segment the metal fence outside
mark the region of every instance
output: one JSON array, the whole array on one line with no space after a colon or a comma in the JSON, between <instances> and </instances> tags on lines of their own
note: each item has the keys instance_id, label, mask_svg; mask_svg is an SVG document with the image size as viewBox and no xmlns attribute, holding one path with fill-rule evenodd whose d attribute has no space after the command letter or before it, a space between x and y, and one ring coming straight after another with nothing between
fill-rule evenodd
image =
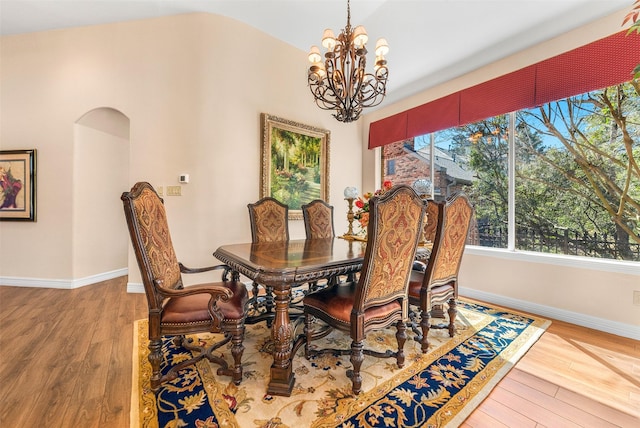
<instances>
[{"instance_id":1,"label":"metal fence outside","mask_svg":"<svg viewBox=\"0 0 640 428\"><path fill-rule=\"evenodd\" d=\"M601 234L595 233L591 234L565 229L557 229L542 231L536 229L517 226L516 231L516 248L520 250L591 257L633 261L640 261L640 244L630 243L626 247L619 245L615 235ZM507 248L508 242L508 230L506 225L477 224L477 241L480 246L499 248Z\"/></svg>"}]
</instances>

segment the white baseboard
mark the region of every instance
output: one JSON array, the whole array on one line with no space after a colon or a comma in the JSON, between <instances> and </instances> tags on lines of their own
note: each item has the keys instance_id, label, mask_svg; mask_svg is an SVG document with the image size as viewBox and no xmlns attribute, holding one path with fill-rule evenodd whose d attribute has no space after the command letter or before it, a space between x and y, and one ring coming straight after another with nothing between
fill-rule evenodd
<instances>
[{"instance_id":1,"label":"white baseboard","mask_svg":"<svg viewBox=\"0 0 640 428\"><path fill-rule=\"evenodd\" d=\"M127 293L145 293L144 287L142 283L134 283L128 282L127 285Z\"/></svg>"},{"instance_id":2,"label":"white baseboard","mask_svg":"<svg viewBox=\"0 0 640 428\"><path fill-rule=\"evenodd\" d=\"M128 267L107 272L89 276L83 278L63 280L57 279L28 278L20 277L0 277L0 286L32 287L62 289L73 289L119 277L128 275Z\"/></svg>"},{"instance_id":3,"label":"white baseboard","mask_svg":"<svg viewBox=\"0 0 640 428\"><path fill-rule=\"evenodd\" d=\"M460 287L459 290L460 295L498 305L535 314L597 330L637 340L640 340L640 326L633 325L604 319L583 314L529 302L504 296L464 287Z\"/></svg>"}]
</instances>

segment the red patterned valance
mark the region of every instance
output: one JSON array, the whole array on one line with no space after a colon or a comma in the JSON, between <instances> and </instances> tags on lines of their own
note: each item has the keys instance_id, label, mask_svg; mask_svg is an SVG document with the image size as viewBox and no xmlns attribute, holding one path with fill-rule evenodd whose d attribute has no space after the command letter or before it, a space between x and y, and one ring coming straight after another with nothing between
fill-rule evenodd
<instances>
[{"instance_id":1,"label":"red patterned valance","mask_svg":"<svg viewBox=\"0 0 640 428\"><path fill-rule=\"evenodd\" d=\"M397 114L371 123L369 133L369 149L447 128L466 124L486 118L537 105L621 83L630 80L634 68L640 61L640 34L623 31L535 64Z\"/></svg>"}]
</instances>

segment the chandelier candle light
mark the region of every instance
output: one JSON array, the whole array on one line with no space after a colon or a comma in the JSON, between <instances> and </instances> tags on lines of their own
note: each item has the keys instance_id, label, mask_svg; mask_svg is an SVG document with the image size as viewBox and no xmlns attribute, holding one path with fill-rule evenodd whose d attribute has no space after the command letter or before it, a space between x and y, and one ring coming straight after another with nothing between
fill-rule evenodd
<instances>
[{"instance_id":1,"label":"chandelier candle light","mask_svg":"<svg viewBox=\"0 0 640 428\"><path fill-rule=\"evenodd\" d=\"M358 120L363 108L376 106L381 103L386 93L386 84L388 75L387 62L384 56L388 53L389 47L385 39L381 38L377 41L375 51L376 57L374 73L366 73L366 60L368 35L364 27L359 25L352 29L350 22L350 0L347 1L347 24L336 39L331 29L326 29L323 34L322 45L326 50L324 64L318 46L312 46L308 56L309 60L312 64L308 74L308 83L317 105L323 110L335 110L334 117L340 122L350 122Z\"/></svg>"}]
</instances>

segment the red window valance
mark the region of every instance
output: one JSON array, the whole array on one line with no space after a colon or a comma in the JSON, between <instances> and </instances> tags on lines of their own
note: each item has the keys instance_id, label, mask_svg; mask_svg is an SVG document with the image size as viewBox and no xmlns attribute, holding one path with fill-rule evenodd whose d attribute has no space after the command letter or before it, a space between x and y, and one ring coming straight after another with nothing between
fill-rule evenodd
<instances>
[{"instance_id":1,"label":"red window valance","mask_svg":"<svg viewBox=\"0 0 640 428\"><path fill-rule=\"evenodd\" d=\"M371 123L369 133L369 149L405 139L476 121L517 110L532 107L556 100L625 82L631 79L633 69L640 61L640 35L636 33L628 34L625 30L584 46L488 81L394 115Z\"/></svg>"}]
</instances>

